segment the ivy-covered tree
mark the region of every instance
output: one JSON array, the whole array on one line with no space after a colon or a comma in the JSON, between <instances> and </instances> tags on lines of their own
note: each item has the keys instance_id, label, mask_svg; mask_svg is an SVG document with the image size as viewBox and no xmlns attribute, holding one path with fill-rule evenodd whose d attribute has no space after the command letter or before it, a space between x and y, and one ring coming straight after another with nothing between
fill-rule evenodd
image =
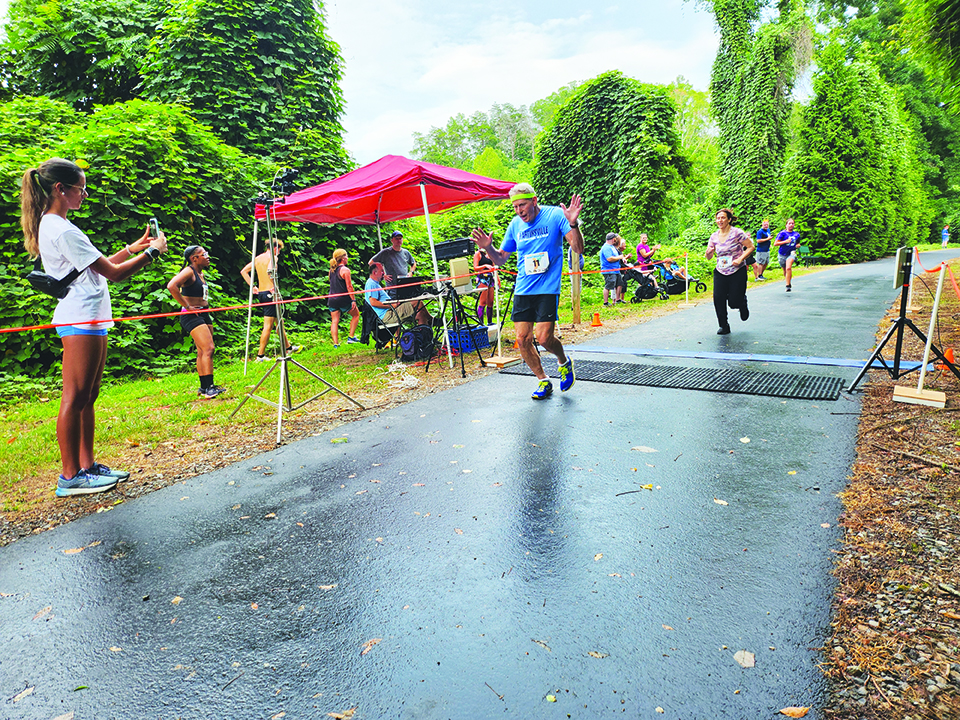
<instances>
[{"instance_id":1,"label":"ivy-covered tree","mask_svg":"<svg viewBox=\"0 0 960 720\"><path fill-rule=\"evenodd\" d=\"M327 37L317 6L312 0L173 0L155 35L143 68L145 97L163 102L184 104L191 108L197 119L211 127L226 142L247 152L270 158L284 164L297 165L297 151L309 150L311 132L342 145L340 120L344 105L339 83L342 63L337 45ZM348 166L345 152L337 158L326 158L333 163L319 168L304 168L305 181L318 181L338 175Z\"/></svg>"},{"instance_id":2,"label":"ivy-covered tree","mask_svg":"<svg viewBox=\"0 0 960 720\"><path fill-rule=\"evenodd\" d=\"M916 8L920 3L904 3L898 0L821 0L818 22L842 39L848 61L868 55L886 82L895 87L902 96L911 121L918 131L918 155L925 185L933 207L927 221L930 240L938 240L943 223L960 223L960 163L956 151L960 144L960 115L951 112L951 93L937 79L941 75L929 67L920 53L904 52L903 35L922 27L905 15L905 5Z\"/></svg>"},{"instance_id":3,"label":"ivy-covered tree","mask_svg":"<svg viewBox=\"0 0 960 720\"><path fill-rule=\"evenodd\" d=\"M916 241L929 211L917 158L916 139L897 92L882 80L875 67L864 61L847 62L841 45L832 42L818 57L819 72L814 76L814 98L802 114L796 151L785 168L780 211L782 217L793 216L808 245L818 254L836 262L855 262L883 257L900 245Z\"/></svg>"},{"instance_id":4,"label":"ivy-covered tree","mask_svg":"<svg viewBox=\"0 0 960 720\"><path fill-rule=\"evenodd\" d=\"M557 113L552 125L537 138L535 185L543 203L567 203L574 192L583 195L584 210L581 216L585 224L588 253L597 252L607 231L639 232L649 228L661 218L666 208L667 194L678 178L687 175L689 163L681 154L675 125L676 109L665 88L641 83L618 72L608 72L582 85Z\"/></svg>"},{"instance_id":5,"label":"ivy-covered tree","mask_svg":"<svg viewBox=\"0 0 960 720\"><path fill-rule=\"evenodd\" d=\"M145 53L160 15L159 4L156 0L78 0L67 2L60 0L13 0L9 8L8 21L4 28L6 37L0 45L0 76L9 96L30 96L43 95L69 103L77 110L90 111L96 105L104 105L136 98L141 79L138 63Z\"/></svg>"},{"instance_id":6,"label":"ivy-covered tree","mask_svg":"<svg viewBox=\"0 0 960 720\"><path fill-rule=\"evenodd\" d=\"M779 18L758 25L765 4L760 0L713 0L712 4L720 32L720 44L713 68L711 92L718 124L722 157L720 189L724 204L734 209L746 227L752 227L775 209L781 173L789 139L787 125L791 109L790 93L795 79L810 59L812 29L799 0L781 0L777 5Z\"/></svg>"}]
</instances>

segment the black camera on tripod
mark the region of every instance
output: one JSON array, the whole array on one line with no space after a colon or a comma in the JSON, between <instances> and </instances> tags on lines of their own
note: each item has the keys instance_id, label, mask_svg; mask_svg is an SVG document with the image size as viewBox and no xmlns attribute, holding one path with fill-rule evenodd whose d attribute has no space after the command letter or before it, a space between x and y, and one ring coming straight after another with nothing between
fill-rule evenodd
<instances>
[{"instance_id":1,"label":"black camera on tripod","mask_svg":"<svg viewBox=\"0 0 960 720\"><path fill-rule=\"evenodd\" d=\"M281 195L286 196L296 191L296 185L294 181L297 177L300 171L290 168L283 168L276 174L271 187L272 192L276 195Z\"/></svg>"}]
</instances>

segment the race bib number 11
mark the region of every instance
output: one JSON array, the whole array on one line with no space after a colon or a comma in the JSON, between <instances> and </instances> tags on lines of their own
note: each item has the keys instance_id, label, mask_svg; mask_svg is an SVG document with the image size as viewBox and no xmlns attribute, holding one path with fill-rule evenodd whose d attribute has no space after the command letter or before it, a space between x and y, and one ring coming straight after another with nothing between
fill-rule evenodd
<instances>
[{"instance_id":1,"label":"race bib number 11","mask_svg":"<svg viewBox=\"0 0 960 720\"><path fill-rule=\"evenodd\" d=\"M547 252L539 252L525 255L524 260L524 268L527 275L543 274L549 267L549 256Z\"/></svg>"}]
</instances>

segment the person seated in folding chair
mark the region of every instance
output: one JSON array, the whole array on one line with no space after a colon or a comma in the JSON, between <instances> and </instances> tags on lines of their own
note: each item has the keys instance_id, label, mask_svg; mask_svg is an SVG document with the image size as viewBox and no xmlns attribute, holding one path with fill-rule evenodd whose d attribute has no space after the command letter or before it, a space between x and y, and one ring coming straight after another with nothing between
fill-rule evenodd
<instances>
[{"instance_id":1,"label":"person seated in folding chair","mask_svg":"<svg viewBox=\"0 0 960 720\"><path fill-rule=\"evenodd\" d=\"M366 301L374 310L380 319L388 326L399 325L413 317L418 325L431 325L432 319L422 301L414 301L398 302L392 299L382 285L385 271L383 264L378 262L373 264L370 276L365 284L365 291Z\"/></svg>"}]
</instances>

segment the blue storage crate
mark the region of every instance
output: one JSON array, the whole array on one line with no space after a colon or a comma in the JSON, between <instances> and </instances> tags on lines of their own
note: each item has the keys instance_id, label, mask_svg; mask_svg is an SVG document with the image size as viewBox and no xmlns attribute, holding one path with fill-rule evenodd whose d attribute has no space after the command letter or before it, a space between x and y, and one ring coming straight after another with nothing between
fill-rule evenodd
<instances>
[{"instance_id":1,"label":"blue storage crate","mask_svg":"<svg viewBox=\"0 0 960 720\"><path fill-rule=\"evenodd\" d=\"M487 326L469 326L467 327L462 327L458 333L454 333L451 329L448 333L451 348L463 352L472 352L476 350L490 347Z\"/></svg>"}]
</instances>

